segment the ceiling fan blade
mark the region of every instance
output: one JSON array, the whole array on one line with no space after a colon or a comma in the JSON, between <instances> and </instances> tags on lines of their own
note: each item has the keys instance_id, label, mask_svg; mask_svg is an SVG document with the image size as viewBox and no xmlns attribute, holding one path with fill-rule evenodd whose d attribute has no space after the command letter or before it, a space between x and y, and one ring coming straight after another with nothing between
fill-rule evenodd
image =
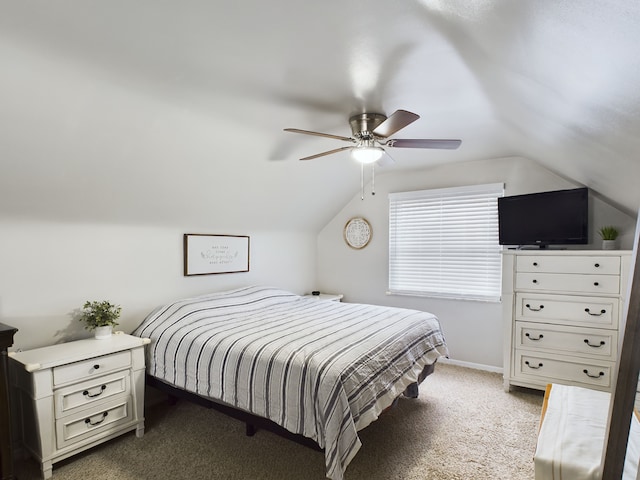
<instances>
[{"instance_id":1,"label":"ceiling fan blade","mask_svg":"<svg viewBox=\"0 0 640 480\"><path fill-rule=\"evenodd\" d=\"M302 158L299 159L301 160L309 160L328 155L340 152L346 150L353 148L349 146L350 147L342 147L328 151Z\"/></svg>"},{"instance_id":2,"label":"ceiling fan blade","mask_svg":"<svg viewBox=\"0 0 640 480\"><path fill-rule=\"evenodd\" d=\"M292 128L285 128L284 131L295 133L299 133L304 134L324 137L347 141L356 143L354 138L341 136L330 134L311 131Z\"/></svg>"},{"instance_id":3,"label":"ceiling fan blade","mask_svg":"<svg viewBox=\"0 0 640 480\"><path fill-rule=\"evenodd\" d=\"M441 149L457 149L461 144L461 140L455 139L394 139L388 141L387 146L398 148L418 148Z\"/></svg>"},{"instance_id":4,"label":"ceiling fan blade","mask_svg":"<svg viewBox=\"0 0 640 480\"><path fill-rule=\"evenodd\" d=\"M420 118L420 116L414 113L404 110L396 110L396 111L371 132L375 135L386 138L392 135Z\"/></svg>"}]
</instances>

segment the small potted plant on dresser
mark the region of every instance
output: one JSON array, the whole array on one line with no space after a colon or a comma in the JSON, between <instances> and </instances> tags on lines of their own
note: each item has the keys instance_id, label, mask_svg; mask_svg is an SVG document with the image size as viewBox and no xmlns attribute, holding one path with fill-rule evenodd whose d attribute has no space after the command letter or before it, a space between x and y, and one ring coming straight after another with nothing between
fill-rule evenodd
<instances>
[{"instance_id":1,"label":"small potted plant on dresser","mask_svg":"<svg viewBox=\"0 0 640 480\"><path fill-rule=\"evenodd\" d=\"M113 327L118 325L117 320L120 316L121 310L120 306L111 304L109 301L86 301L79 316L78 320L84 323L87 330L94 331L96 339L106 339L111 336Z\"/></svg>"},{"instance_id":2,"label":"small potted plant on dresser","mask_svg":"<svg viewBox=\"0 0 640 480\"><path fill-rule=\"evenodd\" d=\"M604 226L599 229L598 233L601 237L603 241L602 248L605 250L615 250L617 247L617 238L619 233L616 227L610 226Z\"/></svg>"}]
</instances>

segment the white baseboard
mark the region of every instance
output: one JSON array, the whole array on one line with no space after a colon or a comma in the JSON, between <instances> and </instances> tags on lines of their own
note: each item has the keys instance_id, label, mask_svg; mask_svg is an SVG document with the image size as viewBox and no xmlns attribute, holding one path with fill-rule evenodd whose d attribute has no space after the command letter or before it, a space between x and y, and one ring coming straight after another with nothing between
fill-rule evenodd
<instances>
[{"instance_id":1,"label":"white baseboard","mask_svg":"<svg viewBox=\"0 0 640 480\"><path fill-rule=\"evenodd\" d=\"M503 374L503 368L487 365L461 361L453 359L441 358L438 359L438 363L448 364L458 366L479 370L495 373Z\"/></svg>"}]
</instances>

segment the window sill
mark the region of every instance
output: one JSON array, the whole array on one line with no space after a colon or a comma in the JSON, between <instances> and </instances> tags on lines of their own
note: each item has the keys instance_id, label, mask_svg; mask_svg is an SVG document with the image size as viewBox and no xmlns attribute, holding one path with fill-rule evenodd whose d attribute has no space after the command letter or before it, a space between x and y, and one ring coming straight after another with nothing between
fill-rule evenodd
<instances>
[{"instance_id":1,"label":"window sill","mask_svg":"<svg viewBox=\"0 0 640 480\"><path fill-rule=\"evenodd\" d=\"M469 296L454 294L447 294L432 292L395 291L387 291L385 295L394 296L403 296L418 297L459 301L470 301L484 303L501 303L501 297Z\"/></svg>"}]
</instances>

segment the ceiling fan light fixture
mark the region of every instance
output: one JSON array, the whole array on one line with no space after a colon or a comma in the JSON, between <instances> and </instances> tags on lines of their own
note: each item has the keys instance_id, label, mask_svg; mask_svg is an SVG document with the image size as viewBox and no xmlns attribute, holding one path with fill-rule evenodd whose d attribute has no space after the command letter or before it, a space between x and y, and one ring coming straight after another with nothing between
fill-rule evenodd
<instances>
[{"instance_id":1,"label":"ceiling fan light fixture","mask_svg":"<svg viewBox=\"0 0 640 480\"><path fill-rule=\"evenodd\" d=\"M357 147L353 147L351 155L357 162L364 164L368 164L373 163L379 160L383 156L384 150L380 147L361 146Z\"/></svg>"}]
</instances>

